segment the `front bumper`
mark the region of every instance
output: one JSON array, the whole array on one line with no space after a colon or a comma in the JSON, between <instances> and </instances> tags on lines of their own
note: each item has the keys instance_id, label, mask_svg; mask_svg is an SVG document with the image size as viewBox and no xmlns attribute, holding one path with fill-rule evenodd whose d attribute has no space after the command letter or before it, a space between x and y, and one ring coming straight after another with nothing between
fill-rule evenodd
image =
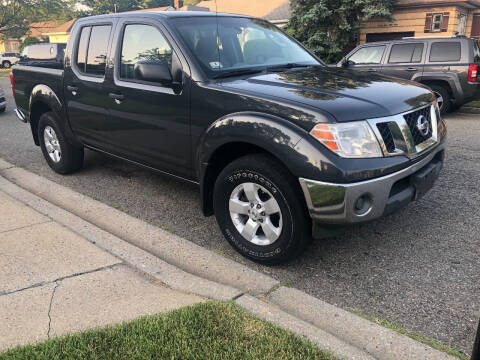
<instances>
[{"instance_id":1,"label":"front bumper","mask_svg":"<svg viewBox=\"0 0 480 360\"><path fill-rule=\"evenodd\" d=\"M311 217L317 222L327 224L342 224L366 222L396 211L422 195L431 187L438 176L444 160L444 144L438 146L421 160L403 170L381 177L370 180L355 183L345 184L328 183L300 178L300 183L303 190ZM421 190L415 180L432 167L426 190L424 185Z\"/></svg>"}]
</instances>

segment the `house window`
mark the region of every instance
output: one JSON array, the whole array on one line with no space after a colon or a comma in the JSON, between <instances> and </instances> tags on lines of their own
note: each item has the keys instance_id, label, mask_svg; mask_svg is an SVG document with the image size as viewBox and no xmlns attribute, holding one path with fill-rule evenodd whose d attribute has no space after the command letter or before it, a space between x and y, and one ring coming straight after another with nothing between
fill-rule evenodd
<instances>
[{"instance_id":1,"label":"house window","mask_svg":"<svg viewBox=\"0 0 480 360\"><path fill-rule=\"evenodd\" d=\"M464 14L460 14L459 17L458 34L459 35L465 35L466 33L466 24L467 16Z\"/></svg>"},{"instance_id":2,"label":"house window","mask_svg":"<svg viewBox=\"0 0 480 360\"><path fill-rule=\"evenodd\" d=\"M433 15L432 24L432 32L440 32L442 28L442 24L443 16L442 14L435 14Z\"/></svg>"}]
</instances>

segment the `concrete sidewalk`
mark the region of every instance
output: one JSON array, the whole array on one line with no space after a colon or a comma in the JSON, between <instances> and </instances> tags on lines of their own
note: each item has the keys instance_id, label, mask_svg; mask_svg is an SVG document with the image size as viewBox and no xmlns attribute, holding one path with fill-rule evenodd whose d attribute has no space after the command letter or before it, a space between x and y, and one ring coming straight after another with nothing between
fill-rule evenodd
<instances>
[{"instance_id":1,"label":"concrete sidewalk","mask_svg":"<svg viewBox=\"0 0 480 360\"><path fill-rule=\"evenodd\" d=\"M0 350L16 345L37 342L55 336L132 319L144 315L167 311L202 301L202 297L173 290L141 274L127 265L120 259L110 254L56 222L0 191Z\"/></svg>"}]
</instances>

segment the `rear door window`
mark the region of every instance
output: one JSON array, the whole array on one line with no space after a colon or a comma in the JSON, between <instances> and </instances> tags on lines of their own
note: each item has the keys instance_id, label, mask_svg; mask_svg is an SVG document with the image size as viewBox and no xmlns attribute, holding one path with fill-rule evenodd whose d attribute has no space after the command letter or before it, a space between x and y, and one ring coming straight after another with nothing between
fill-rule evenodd
<instances>
[{"instance_id":1,"label":"rear door window","mask_svg":"<svg viewBox=\"0 0 480 360\"><path fill-rule=\"evenodd\" d=\"M101 26L93 26L91 30L90 37L87 54L86 69L85 73L89 74L101 76L105 74L106 63L108 43L110 35L111 29L111 25L103 25Z\"/></svg>"},{"instance_id":2,"label":"rear door window","mask_svg":"<svg viewBox=\"0 0 480 360\"><path fill-rule=\"evenodd\" d=\"M76 63L77 67L83 72L85 72L86 59L87 55L88 45L90 34L91 27L84 27L81 32L81 33L78 45Z\"/></svg>"},{"instance_id":3,"label":"rear door window","mask_svg":"<svg viewBox=\"0 0 480 360\"><path fill-rule=\"evenodd\" d=\"M374 46L364 47L360 49L349 58L348 60L353 62L355 65L368 64L380 64L382 60L383 54L385 50L385 46L384 45L380 46Z\"/></svg>"},{"instance_id":4,"label":"rear door window","mask_svg":"<svg viewBox=\"0 0 480 360\"><path fill-rule=\"evenodd\" d=\"M461 46L460 42L456 41L457 42L436 42L431 45L430 58L429 57L430 62L453 62L460 61L461 57Z\"/></svg>"},{"instance_id":5,"label":"rear door window","mask_svg":"<svg viewBox=\"0 0 480 360\"><path fill-rule=\"evenodd\" d=\"M389 63L417 63L421 62L422 58L423 49L424 47L423 43L410 43L406 44L397 44L393 45L391 50L389 59Z\"/></svg>"}]
</instances>

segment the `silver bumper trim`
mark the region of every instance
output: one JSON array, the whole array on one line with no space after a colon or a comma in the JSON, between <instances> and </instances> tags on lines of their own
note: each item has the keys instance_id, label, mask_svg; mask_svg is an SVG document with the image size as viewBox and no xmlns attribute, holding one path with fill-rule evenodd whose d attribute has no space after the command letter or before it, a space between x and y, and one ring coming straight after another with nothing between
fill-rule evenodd
<instances>
[{"instance_id":1,"label":"silver bumper trim","mask_svg":"<svg viewBox=\"0 0 480 360\"><path fill-rule=\"evenodd\" d=\"M25 115L17 108L13 111L15 111L15 113L19 119L21 121L25 123L27 123L27 120Z\"/></svg>"},{"instance_id":2,"label":"silver bumper trim","mask_svg":"<svg viewBox=\"0 0 480 360\"><path fill-rule=\"evenodd\" d=\"M382 177L356 183L342 184L329 183L301 178L299 179L307 204L312 219L325 223L334 224L359 223L375 219L381 217L385 211L392 187L396 182L418 171L431 162L438 153L444 149L444 145L440 145L423 159L411 166L397 172ZM368 195L371 200L371 208L362 215L358 215L355 211L355 204L358 198L363 195Z\"/></svg>"}]
</instances>

